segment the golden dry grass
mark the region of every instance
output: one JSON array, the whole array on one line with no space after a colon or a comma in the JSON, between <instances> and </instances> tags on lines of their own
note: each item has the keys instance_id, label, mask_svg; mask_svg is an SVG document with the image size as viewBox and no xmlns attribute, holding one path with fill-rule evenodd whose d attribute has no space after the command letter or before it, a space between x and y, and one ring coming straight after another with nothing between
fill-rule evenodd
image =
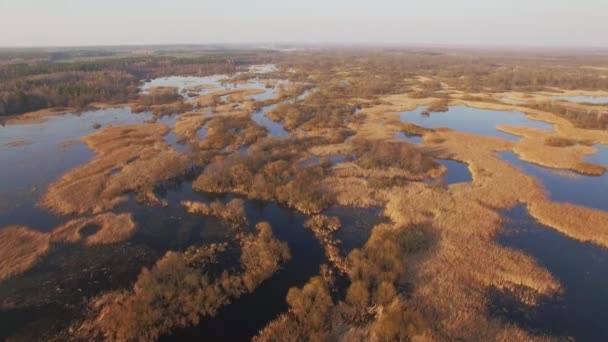
<instances>
[{"instance_id":1,"label":"golden dry grass","mask_svg":"<svg viewBox=\"0 0 608 342\"><path fill-rule=\"evenodd\" d=\"M173 129L179 140L191 140L195 139L198 131L211 117L207 115L203 115L199 113L185 113L180 116Z\"/></svg>"},{"instance_id":2,"label":"golden dry grass","mask_svg":"<svg viewBox=\"0 0 608 342\"><path fill-rule=\"evenodd\" d=\"M124 214L105 213L96 216L74 219L61 226L54 229L51 233L51 241L55 243L83 243L87 245L107 244L119 242L127 240L135 232L136 226L131 214L122 213ZM82 230L88 227L95 227L99 229L92 235L86 237L82 236Z\"/></svg>"},{"instance_id":3,"label":"golden dry grass","mask_svg":"<svg viewBox=\"0 0 608 342\"><path fill-rule=\"evenodd\" d=\"M594 147L575 143L573 145L560 147L546 144L546 139L557 138L567 139L552 132L548 132L544 130L526 127L498 126L497 129L501 131L523 137L514 145L513 150L523 160L547 167L561 169L569 169L584 174L596 175L597 176L604 174L606 170L602 166L590 164L583 161L584 157L592 154L596 151Z\"/></svg>"},{"instance_id":4,"label":"golden dry grass","mask_svg":"<svg viewBox=\"0 0 608 342\"><path fill-rule=\"evenodd\" d=\"M43 257L49 252L51 245L48 234L32 230L26 227L18 226L11 226L0 229L0 282L11 277L26 271L32 267Z\"/></svg>"},{"instance_id":5,"label":"golden dry grass","mask_svg":"<svg viewBox=\"0 0 608 342\"><path fill-rule=\"evenodd\" d=\"M247 221L244 206L244 201L240 199L234 199L224 205L218 201L213 202L208 204L208 203L192 201L182 201L181 204L190 213L206 216L213 216L230 221L245 224Z\"/></svg>"},{"instance_id":6,"label":"golden dry grass","mask_svg":"<svg viewBox=\"0 0 608 342\"><path fill-rule=\"evenodd\" d=\"M168 131L168 127L160 124L144 124L138 125L111 127L83 138L84 142L95 152L96 156L89 162L64 174L59 180L51 184L41 201L41 205L58 214L87 213L99 213L111 209L126 199L125 194L130 191L134 191L151 201L156 199L151 189L160 181L176 177L183 173L187 166L187 157L173 150L164 140L164 136Z\"/></svg>"}]
</instances>

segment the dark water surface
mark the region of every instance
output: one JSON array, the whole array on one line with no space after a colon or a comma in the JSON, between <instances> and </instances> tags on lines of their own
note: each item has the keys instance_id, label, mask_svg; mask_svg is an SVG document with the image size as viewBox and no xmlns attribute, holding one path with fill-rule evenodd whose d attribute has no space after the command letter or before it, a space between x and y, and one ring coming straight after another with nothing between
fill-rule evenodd
<instances>
[{"instance_id":1,"label":"dark water surface","mask_svg":"<svg viewBox=\"0 0 608 342\"><path fill-rule=\"evenodd\" d=\"M501 245L520 250L535 258L557 278L563 286L564 294L556 297L542 299L539 306L535 308L525 307L523 311L515 305L507 309L506 317L527 328L542 333L560 336L571 336L580 341L608 341L608 324L606 324L606 312L608 312L608 249L602 248L590 243L583 243L565 236L554 230L539 223L530 216L525 207L521 205L502 213L508 220L497 239Z\"/></svg>"},{"instance_id":2,"label":"dark water surface","mask_svg":"<svg viewBox=\"0 0 608 342\"><path fill-rule=\"evenodd\" d=\"M513 152L500 152L500 157L519 168L525 173L538 179L543 186L548 192L552 200L560 202L565 202L602 210L608 210L608 172L601 176L588 176L565 170L559 170L547 168L531 163L523 161Z\"/></svg>"}]
</instances>

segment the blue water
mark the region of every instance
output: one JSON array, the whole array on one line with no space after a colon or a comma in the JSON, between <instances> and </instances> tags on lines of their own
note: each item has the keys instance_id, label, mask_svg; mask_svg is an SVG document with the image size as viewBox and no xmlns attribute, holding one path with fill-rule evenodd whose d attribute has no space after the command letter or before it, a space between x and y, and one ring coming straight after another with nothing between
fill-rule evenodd
<instances>
[{"instance_id":1,"label":"blue water","mask_svg":"<svg viewBox=\"0 0 608 342\"><path fill-rule=\"evenodd\" d=\"M266 128L270 135L276 137L281 138L286 138L289 134L284 128L282 124L274 121L270 119L266 116L266 113L272 110L277 105L271 105L263 107L252 114L252 120L262 126Z\"/></svg>"},{"instance_id":2,"label":"blue water","mask_svg":"<svg viewBox=\"0 0 608 342\"><path fill-rule=\"evenodd\" d=\"M525 207L521 205L503 212L503 214L508 220L497 238L501 245L519 250L537 259L539 263L555 276L563 286L564 294L555 298L544 298L538 307L519 311L513 309L508 318L527 328L552 335L571 336L580 341L608 341L608 324L606 324L606 313L608 309L608 250L589 243L582 243L567 237L535 221L528 213Z\"/></svg>"},{"instance_id":3,"label":"blue water","mask_svg":"<svg viewBox=\"0 0 608 342\"><path fill-rule=\"evenodd\" d=\"M406 133L402 132L397 132L395 135L395 139L413 144L418 144L422 143L422 137L413 135L407 135Z\"/></svg>"},{"instance_id":4,"label":"blue water","mask_svg":"<svg viewBox=\"0 0 608 342\"><path fill-rule=\"evenodd\" d=\"M608 173L598 177L581 175L571 172L547 168L523 161L514 153L509 151L498 153L501 158L519 168L526 174L536 177L548 192L554 201L571 203L592 208L603 210L608 210Z\"/></svg>"},{"instance_id":5,"label":"blue water","mask_svg":"<svg viewBox=\"0 0 608 342\"><path fill-rule=\"evenodd\" d=\"M565 101L581 103L600 104L608 104L608 96L553 96L552 98L556 100L561 100Z\"/></svg>"},{"instance_id":6,"label":"blue water","mask_svg":"<svg viewBox=\"0 0 608 342\"><path fill-rule=\"evenodd\" d=\"M428 115L421 114L424 108L420 107L413 111L399 113L402 122L408 122L428 128L449 128L464 132L490 136L498 137L513 141L517 141L521 138L516 136L496 130L496 126L501 125L507 125L524 126L541 129L550 130L552 126L550 124L529 119L524 113L477 109L465 106L451 106L448 112L440 113L432 113Z\"/></svg>"},{"instance_id":7,"label":"blue water","mask_svg":"<svg viewBox=\"0 0 608 342\"><path fill-rule=\"evenodd\" d=\"M129 108L111 108L80 113L50 116L46 122L0 126L0 199L0 228L10 224L38 224L42 222L56 222L53 215L35 208L35 203L47 189L48 184L56 180L64 173L92 159L94 153L79 139L96 131L94 124L102 125L99 129L114 125L141 124L153 117L150 113L132 114ZM19 140L31 142L29 145L16 147L7 146L8 143ZM61 146L68 141L72 143Z\"/></svg>"},{"instance_id":8,"label":"blue water","mask_svg":"<svg viewBox=\"0 0 608 342\"><path fill-rule=\"evenodd\" d=\"M438 160L438 162L447 168L447 172L443 177L444 182L448 185L465 182L472 182L472 176L468 168L467 164L458 161L450 160Z\"/></svg>"},{"instance_id":9,"label":"blue water","mask_svg":"<svg viewBox=\"0 0 608 342\"><path fill-rule=\"evenodd\" d=\"M608 146L602 145L594 145L594 147L597 151L598 152L594 154L586 157L585 160L589 162L601 165L608 167Z\"/></svg>"}]
</instances>

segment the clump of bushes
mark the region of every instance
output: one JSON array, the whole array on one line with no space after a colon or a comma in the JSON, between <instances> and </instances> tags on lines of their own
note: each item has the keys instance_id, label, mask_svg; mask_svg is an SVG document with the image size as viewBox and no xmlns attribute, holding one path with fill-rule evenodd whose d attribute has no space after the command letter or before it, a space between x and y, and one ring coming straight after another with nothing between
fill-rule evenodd
<instances>
[{"instance_id":1,"label":"clump of bushes","mask_svg":"<svg viewBox=\"0 0 608 342\"><path fill-rule=\"evenodd\" d=\"M296 140L281 141L274 139L270 139L251 146L246 157L236 153L226 157L218 157L211 162L193 184L196 190L211 192L234 192L246 195L251 198L277 201L288 205L306 213L317 213L331 203L331 193L321 187L321 181L327 171L321 166L302 167L296 162L300 154L300 149L305 148L307 142Z\"/></svg>"},{"instance_id":2,"label":"clump of bushes","mask_svg":"<svg viewBox=\"0 0 608 342\"><path fill-rule=\"evenodd\" d=\"M528 103L526 106L530 108L552 113L569 121L576 127L586 129L600 129L598 130L608 129L608 115L603 115L597 111L592 111L584 109L575 108L570 106L551 101L543 101L541 102Z\"/></svg>"},{"instance_id":3,"label":"clump of bushes","mask_svg":"<svg viewBox=\"0 0 608 342\"><path fill-rule=\"evenodd\" d=\"M315 215L305 222L305 227L312 230L316 237L324 247L325 253L330 263L340 271L346 274L347 270L347 267L343 257L341 256L337 246L338 242L332 237L332 233L340 229L341 225L340 221L337 217L322 215Z\"/></svg>"},{"instance_id":4,"label":"clump of bushes","mask_svg":"<svg viewBox=\"0 0 608 342\"><path fill-rule=\"evenodd\" d=\"M449 109L449 100L447 99L439 99L434 101L430 104L427 107L421 114L427 114L427 115L434 112L447 112Z\"/></svg>"},{"instance_id":5,"label":"clump of bushes","mask_svg":"<svg viewBox=\"0 0 608 342\"><path fill-rule=\"evenodd\" d=\"M404 258L409 254L418 252L429 246L420 239L419 233L429 234L424 227L396 228L385 224L375 227L370 238L364 247L350 253L348 259L350 285L347 290L345 299L336 303L332 302L331 291L333 280L326 276L315 276L302 288L292 288L288 293L287 300L290 310L272 322L255 337L253 341L296 341L309 340L320 341L343 337L347 330L349 340L394 341L404 341L425 335L428 330L428 324L420 313L408 305L403 295L398 292L397 285L405 272ZM322 269L321 274L327 274L326 270ZM419 232L412 235L412 231Z\"/></svg>"},{"instance_id":6,"label":"clump of bushes","mask_svg":"<svg viewBox=\"0 0 608 342\"><path fill-rule=\"evenodd\" d=\"M573 146L577 144L576 140L571 139L562 137L550 136L552 137L547 137L545 140L545 144L549 146L556 147L564 147Z\"/></svg>"},{"instance_id":7,"label":"clump of bushes","mask_svg":"<svg viewBox=\"0 0 608 342\"><path fill-rule=\"evenodd\" d=\"M241 199L234 199L225 204L219 201L214 201L208 204L203 202L185 201L181 203L190 213L194 213L206 216L213 216L232 222L239 224L246 224L247 222L244 206L244 201Z\"/></svg>"},{"instance_id":8,"label":"clump of bushes","mask_svg":"<svg viewBox=\"0 0 608 342\"><path fill-rule=\"evenodd\" d=\"M401 123L400 127L402 132L409 136L423 136L429 129L422 127L412 123Z\"/></svg>"},{"instance_id":9,"label":"clump of bushes","mask_svg":"<svg viewBox=\"0 0 608 342\"><path fill-rule=\"evenodd\" d=\"M437 162L427 156L419 149L412 145L400 142L382 141L373 141L359 138L352 141L354 151L357 156L357 162L361 167L370 169L375 168L383 169L390 168L397 168L408 171L414 174L422 174L438 166Z\"/></svg>"},{"instance_id":10,"label":"clump of bushes","mask_svg":"<svg viewBox=\"0 0 608 342\"><path fill-rule=\"evenodd\" d=\"M269 224L263 223L257 225L257 234L242 236L241 272L232 274L225 271L214 279L205 270L207 266L215 262L216 254L225 250L226 245L211 245L205 248L183 253L169 252L164 256L149 270L144 268L131 291L117 291L100 296L92 301L89 317L77 332L81 338L91 338L102 337L109 340L121 340L155 341L162 335L178 327L184 327L198 324L203 317L215 315L221 307L229 303L230 299L252 291L262 282L278 270L279 266L290 259L289 249L285 243L275 240Z\"/></svg>"}]
</instances>

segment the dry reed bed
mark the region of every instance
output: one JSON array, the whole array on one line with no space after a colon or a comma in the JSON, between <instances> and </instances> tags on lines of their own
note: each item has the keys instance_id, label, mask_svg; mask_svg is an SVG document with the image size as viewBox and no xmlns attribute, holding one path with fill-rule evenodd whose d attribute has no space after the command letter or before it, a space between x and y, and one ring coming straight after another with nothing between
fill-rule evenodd
<instances>
[{"instance_id":1,"label":"dry reed bed","mask_svg":"<svg viewBox=\"0 0 608 342\"><path fill-rule=\"evenodd\" d=\"M244 206L244 201L241 199L234 199L225 204L217 201L209 203L190 201L182 201L181 204L189 213L202 215L205 216L213 216L232 222L240 224L246 224L247 222Z\"/></svg>"},{"instance_id":2,"label":"dry reed bed","mask_svg":"<svg viewBox=\"0 0 608 342\"><path fill-rule=\"evenodd\" d=\"M93 299L90 303L90 311L82 324L74 329L75 337L79 339L92 339L153 341L176 328L197 325L203 318L214 316L219 309L244 294L253 292L257 286L276 272L281 265L289 261L290 255L287 244L276 240L268 223L263 222L256 225L257 233L240 236L241 250L240 271L225 271L217 275L212 275L207 267L217 262L217 254L225 251L226 245L193 246L184 252L168 252L150 269L143 268L132 289L109 292Z\"/></svg>"},{"instance_id":3,"label":"dry reed bed","mask_svg":"<svg viewBox=\"0 0 608 342\"><path fill-rule=\"evenodd\" d=\"M47 254L49 253L54 244L63 243L81 243L88 245L109 244L127 240L134 233L136 226L131 214L122 214L106 213L97 216L73 219L55 229L49 233L39 232L26 227L11 226L0 229L0 282L30 269ZM82 231L89 227L99 229L89 236L83 236Z\"/></svg>"},{"instance_id":4,"label":"dry reed bed","mask_svg":"<svg viewBox=\"0 0 608 342\"><path fill-rule=\"evenodd\" d=\"M414 264L413 280L416 285L413 297L416 306L432 324L437 338L450 338L474 339L484 336L488 339L528 340L534 338L521 329L487 317L487 289L494 287L506 290L522 286L526 287L541 295L550 295L560 289L560 285L550 274L525 254L498 246L495 241L495 236L501 226L501 218L495 209L511 207L522 202L528 205L531 216L571 237L608 246L608 217L606 212L565 204L550 203L538 182L497 157L496 152L514 149L517 144L497 138L484 137L448 130L434 130L424 133L425 144L437 148L437 156L467 163L473 176L472 183L452 185L446 189L419 184L413 184L387 191L385 196L387 200L386 213L398 225L409 225L430 222L441 232L438 244L426 258ZM570 127L570 122L563 122L557 117L559 124ZM527 296L523 301L534 301L534 296ZM370 120L385 115L380 112ZM590 133L594 138L603 133Z\"/></svg>"},{"instance_id":5,"label":"dry reed bed","mask_svg":"<svg viewBox=\"0 0 608 342\"><path fill-rule=\"evenodd\" d=\"M32 230L26 227L11 226L0 229L0 281L4 280L26 271L32 267L43 257L49 252L51 245L49 235L44 233Z\"/></svg>"},{"instance_id":6,"label":"dry reed bed","mask_svg":"<svg viewBox=\"0 0 608 342\"><path fill-rule=\"evenodd\" d=\"M57 181L50 185L40 204L55 213L64 214L100 213L111 209L126 199L125 193L132 191L136 192L138 196L148 201L159 202L152 191L157 182L177 177L187 169L187 157L173 150L164 140L164 136L168 131L168 127L161 124L142 124L125 126L111 127L88 136L82 139L96 154L91 161L66 173Z\"/></svg>"},{"instance_id":7,"label":"dry reed bed","mask_svg":"<svg viewBox=\"0 0 608 342\"><path fill-rule=\"evenodd\" d=\"M546 143L548 139L556 139L562 138L560 135L543 130L526 127L498 126L497 129L501 131L523 137L514 145L513 150L522 160L538 164L549 168L568 169L580 173L589 175L600 176L604 174L606 170L604 167L585 162L584 163L583 158L596 152L595 148L573 141L571 146L558 147L554 146L550 146Z\"/></svg>"}]
</instances>

